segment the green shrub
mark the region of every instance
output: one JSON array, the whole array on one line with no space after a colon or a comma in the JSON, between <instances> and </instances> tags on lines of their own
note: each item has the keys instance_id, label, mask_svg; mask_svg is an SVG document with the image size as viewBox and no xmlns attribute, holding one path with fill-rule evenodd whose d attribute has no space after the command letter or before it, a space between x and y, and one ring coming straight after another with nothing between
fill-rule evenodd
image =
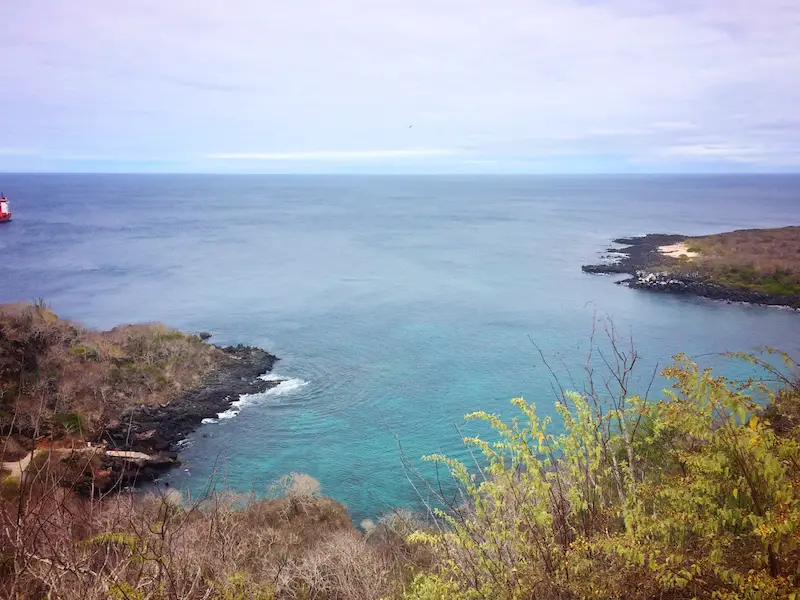
<instances>
[{"instance_id":1,"label":"green shrub","mask_svg":"<svg viewBox=\"0 0 800 600\"><path fill-rule=\"evenodd\" d=\"M236 572L229 576L224 581L215 581L209 582L209 586L213 591L217 600L275 600L273 585L256 583L251 580L246 572Z\"/></svg>"},{"instance_id":2,"label":"green shrub","mask_svg":"<svg viewBox=\"0 0 800 600\"><path fill-rule=\"evenodd\" d=\"M430 545L438 560L434 574L419 577L405 597L417 600L432 598L769 598L786 597L795 589L800 561L800 496L796 484L800 475L800 447L794 436L779 436L762 417L753 396L766 390L751 382L729 382L681 356L663 373L674 385L658 403L628 397L624 403L604 408L579 394L567 393L557 409L564 426L561 434L548 432L548 419L539 419L534 407L520 398L513 401L523 417L507 424L494 415L478 411L466 417L489 422L499 440L492 443L473 437L464 441L483 455L486 465L473 472L460 462L437 454L426 459L447 466L468 501L439 512L440 528L413 533L411 541Z\"/></svg>"},{"instance_id":3,"label":"green shrub","mask_svg":"<svg viewBox=\"0 0 800 600\"><path fill-rule=\"evenodd\" d=\"M80 435L86 432L86 423L84 417L80 414L76 412L69 412L71 413L57 414L53 415L53 421L69 434Z\"/></svg>"},{"instance_id":4,"label":"green shrub","mask_svg":"<svg viewBox=\"0 0 800 600\"><path fill-rule=\"evenodd\" d=\"M97 349L81 344L77 344L70 347L70 354L76 357L88 360L99 360L99 354Z\"/></svg>"},{"instance_id":5,"label":"green shrub","mask_svg":"<svg viewBox=\"0 0 800 600\"><path fill-rule=\"evenodd\" d=\"M441 600L445 599L454 600L460 600L466 596L460 593L455 586L444 579L436 575L428 573L420 573L414 580L408 591L404 597L407 600Z\"/></svg>"},{"instance_id":6,"label":"green shrub","mask_svg":"<svg viewBox=\"0 0 800 600\"><path fill-rule=\"evenodd\" d=\"M720 283L733 287L740 287L778 295L793 295L800 294L800 276L784 270L778 270L772 273L765 274L757 272L755 269L747 267L726 269L717 278Z\"/></svg>"},{"instance_id":7,"label":"green shrub","mask_svg":"<svg viewBox=\"0 0 800 600\"><path fill-rule=\"evenodd\" d=\"M0 478L0 498L7 500L15 499L19 496L20 488L20 482L16 477L7 475Z\"/></svg>"}]
</instances>

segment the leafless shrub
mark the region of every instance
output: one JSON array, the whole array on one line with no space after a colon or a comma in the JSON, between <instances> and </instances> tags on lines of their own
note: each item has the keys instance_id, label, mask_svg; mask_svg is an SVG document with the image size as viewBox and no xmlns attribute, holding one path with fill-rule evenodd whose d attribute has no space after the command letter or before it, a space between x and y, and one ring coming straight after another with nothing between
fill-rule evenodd
<instances>
[{"instance_id":1,"label":"leafless shrub","mask_svg":"<svg viewBox=\"0 0 800 600\"><path fill-rule=\"evenodd\" d=\"M737 287L750 287L778 293L795 294L800 293L800 226L772 229L758 229L740 230L709 236L689 238L686 242L691 249L699 252L699 256L676 267L685 271L696 271L711 277L725 284Z\"/></svg>"},{"instance_id":2,"label":"leafless shrub","mask_svg":"<svg viewBox=\"0 0 800 600\"><path fill-rule=\"evenodd\" d=\"M44 468L34 469L12 496L0 501L0 551L5 560L0 576L0 595L11 597L82 599L167 597L179 600L210 597L243 589L252 597L340 599L380 598L389 592L391 566L386 556L353 528L345 507L329 499L310 495L263 499L226 493L216 493L191 504L181 503L175 490L138 499L127 493L99 499L74 494L59 478L64 475ZM309 481L294 475L293 480Z\"/></svg>"},{"instance_id":3,"label":"leafless shrub","mask_svg":"<svg viewBox=\"0 0 800 600\"><path fill-rule=\"evenodd\" d=\"M176 507L180 507L183 502L183 497L182 493L178 490L173 488L165 492L162 497L165 504L169 506Z\"/></svg>"},{"instance_id":4,"label":"leafless shrub","mask_svg":"<svg viewBox=\"0 0 800 600\"><path fill-rule=\"evenodd\" d=\"M304 473L292 472L286 479L285 494L289 497L300 497L304 498L320 496L321 487L318 481L309 475Z\"/></svg>"},{"instance_id":5,"label":"leafless shrub","mask_svg":"<svg viewBox=\"0 0 800 600\"><path fill-rule=\"evenodd\" d=\"M368 544L364 538L353 531L343 531L332 534L315 545L311 551L289 569L276 588L276 594L281 595L286 592L287 597L334 600L376 600L384 596L390 585L391 563L374 548Z\"/></svg>"},{"instance_id":6,"label":"leafless shrub","mask_svg":"<svg viewBox=\"0 0 800 600\"><path fill-rule=\"evenodd\" d=\"M7 304L0 307L0 434L20 432L31 438L55 434L92 440L103 424L114 420L126 408L134 404L163 403L181 391L194 385L222 359L222 353L212 346L203 343L199 337L180 333L159 324L126 325L104 332L92 331L74 323L60 319L43 304Z\"/></svg>"}]
</instances>

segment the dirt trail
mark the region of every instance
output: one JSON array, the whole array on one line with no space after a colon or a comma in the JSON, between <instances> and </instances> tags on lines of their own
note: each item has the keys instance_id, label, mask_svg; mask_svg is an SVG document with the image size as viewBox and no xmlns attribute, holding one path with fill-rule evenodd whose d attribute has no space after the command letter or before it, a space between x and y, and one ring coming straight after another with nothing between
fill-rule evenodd
<instances>
[{"instance_id":1,"label":"dirt trail","mask_svg":"<svg viewBox=\"0 0 800 600\"><path fill-rule=\"evenodd\" d=\"M129 451L109 450L105 452L106 456L128 459L135 460L147 461L151 460L151 456L145 453L136 451Z\"/></svg>"},{"instance_id":2,"label":"dirt trail","mask_svg":"<svg viewBox=\"0 0 800 600\"><path fill-rule=\"evenodd\" d=\"M14 477L18 480L21 480L21 477L29 465L34 455L34 450L18 461L12 461L0 463L0 468L3 470L9 471L9 477Z\"/></svg>"}]
</instances>

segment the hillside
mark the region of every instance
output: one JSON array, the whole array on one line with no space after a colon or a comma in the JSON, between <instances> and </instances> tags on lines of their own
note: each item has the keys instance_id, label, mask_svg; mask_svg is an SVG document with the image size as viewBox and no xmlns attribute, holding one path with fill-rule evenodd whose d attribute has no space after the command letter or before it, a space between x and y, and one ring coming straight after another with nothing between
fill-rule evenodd
<instances>
[{"instance_id":1,"label":"hillside","mask_svg":"<svg viewBox=\"0 0 800 600\"><path fill-rule=\"evenodd\" d=\"M0 307L0 430L32 437L60 437L68 434L90 440L97 438L105 427L117 421L125 410L135 406L164 404L184 391L195 387L225 360L225 354L197 337L172 330L160 324L123 325L104 332L93 331L72 322L60 319L44 305L13 304Z\"/></svg>"},{"instance_id":2,"label":"hillside","mask_svg":"<svg viewBox=\"0 0 800 600\"><path fill-rule=\"evenodd\" d=\"M59 318L43 304L0 305L0 469L18 480L32 458L46 452L52 467L72 474L67 484L91 495L154 479L179 464L176 445L207 418L216 416L242 394L262 392L280 382L259 377L270 370L276 358L262 349L242 346L221 348L205 343L200 336L182 333L157 323L118 326L108 331L95 331Z\"/></svg>"}]
</instances>

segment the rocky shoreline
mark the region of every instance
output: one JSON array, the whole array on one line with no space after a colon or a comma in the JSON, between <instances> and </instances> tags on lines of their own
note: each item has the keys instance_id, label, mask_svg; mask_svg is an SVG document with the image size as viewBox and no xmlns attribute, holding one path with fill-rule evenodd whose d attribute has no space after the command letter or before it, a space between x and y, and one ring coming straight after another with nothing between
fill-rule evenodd
<instances>
[{"instance_id":1,"label":"rocky shoreline","mask_svg":"<svg viewBox=\"0 0 800 600\"><path fill-rule=\"evenodd\" d=\"M631 276L616 283L632 288L665 293L694 295L729 302L739 302L772 306L785 306L800 310L800 297L774 294L743 288L728 287L715 282L697 272L687 272L669 269L682 262L677 259L666 256L659 251L659 247L669 245L688 240L687 236L668 234L649 234L641 237L619 238L612 241L621 248L607 248L603 263L581 266L584 272L592 274L626 274Z\"/></svg>"},{"instance_id":2,"label":"rocky shoreline","mask_svg":"<svg viewBox=\"0 0 800 600\"><path fill-rule=\"evenodd\" d=\"M159 405L142 405L123 414L119 421L106 427L102 441L111 452L105 453L102 460L102 470L109 487L128 486L153 480L168 470L180 464L177 449L180 442L207 418L211 418L230 408L231 403L244 394L260 393L278 385L280 380L265 380L258 377L272 370L277 357L259 348L240 345L233 347L218 348L223 352L222 364L206 377L200 385L168 403Z\"/></svg>"}]
</instances>

